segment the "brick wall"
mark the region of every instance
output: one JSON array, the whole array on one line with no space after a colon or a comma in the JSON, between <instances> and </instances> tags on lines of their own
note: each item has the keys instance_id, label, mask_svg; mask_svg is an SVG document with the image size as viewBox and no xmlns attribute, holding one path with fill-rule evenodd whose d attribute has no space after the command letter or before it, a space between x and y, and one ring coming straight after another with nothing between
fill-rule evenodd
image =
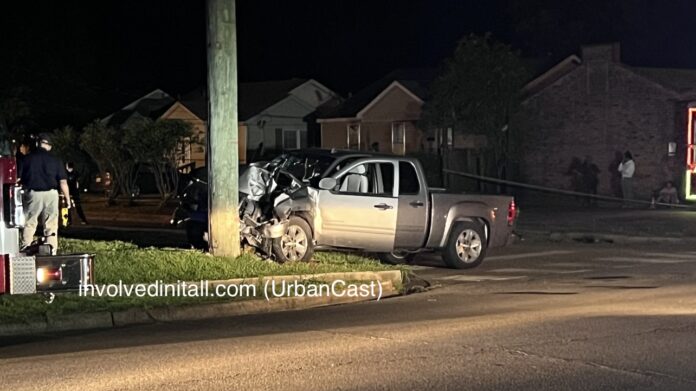
<instances>
[{"instance_id":1,"label":"brick wall","mask_svg":"<svg viewBox=\"0 0 696 391\"><path fill-rule=\"evenodd\" d=\"M673 93L633 72L614 60L593 58L540 92L525 101L521 111L515 119L518 129L523 129L520 169L522 180L536 184L571 190L570 178L566 173L573 157L582 159L589 155L600 169L599 194L614 195L618 184L617 161L626 149L633 153L636 164L634 185L636 198L649 199L651 191L659 187L667 179L673 179L679 182L681 175L680 168L681 156L667 158L667 142L674 141L681 145L684 137L678 116L679 106Z\"/></svg>"}]
</instances>

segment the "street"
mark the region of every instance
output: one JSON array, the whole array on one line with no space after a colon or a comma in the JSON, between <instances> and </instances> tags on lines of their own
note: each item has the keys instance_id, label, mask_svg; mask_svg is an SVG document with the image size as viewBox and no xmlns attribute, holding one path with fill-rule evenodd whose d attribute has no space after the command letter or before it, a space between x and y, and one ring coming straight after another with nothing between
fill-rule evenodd
<instances>
[{"instance_id":1,"label":"street","mask_svg":"<svg viewBox=\"0 0 696 391\"><path fill-rule=\"evenodd\" d=\"M152 325L111 330L0 341L0 360L4 390L230 390L378 390L444 389L461 390L569 390L632 389L693 390L696 386L696 362L692 359L696 344L696 252L692 248L569 243L523 243L492 253L478 269L459 271L441 268L436 259L421 257L415 272L433 285L428 291L377 302L204 321Z\"/></svg>"}]
</instances>

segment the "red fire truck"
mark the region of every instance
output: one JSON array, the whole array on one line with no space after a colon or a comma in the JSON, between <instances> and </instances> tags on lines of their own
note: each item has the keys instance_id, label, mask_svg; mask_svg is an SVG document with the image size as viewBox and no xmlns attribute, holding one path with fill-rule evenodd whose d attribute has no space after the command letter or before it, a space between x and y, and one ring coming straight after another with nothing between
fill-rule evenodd
<instances>
[{"instance_id":1,"label":"red fire truck","mask_svg":"<svg viewBox=\"0 0 696 391\"><path fill-rule=\"evenodd\" d=\"M31 246L32 251L20 252L20 230L23 226L25 221L22 203L22 189L17 180L17 167L15 158L11 156L0 156L0 184L2 188L0 195L0 294L29 294L40 293L53 294L54 292L78 290L81 284L88 284L93 283L93 256L86 254L77 254L52 256L49 245L41 245Z\"/></svg>"}]
</instances>

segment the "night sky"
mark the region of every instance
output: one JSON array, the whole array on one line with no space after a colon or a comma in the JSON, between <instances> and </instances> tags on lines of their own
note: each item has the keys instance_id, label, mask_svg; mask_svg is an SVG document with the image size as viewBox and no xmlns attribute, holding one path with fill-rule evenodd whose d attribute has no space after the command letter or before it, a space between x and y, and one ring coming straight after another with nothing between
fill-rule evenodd
<instances>
[{"instance_id":1,"label":"night sky","mask_svg":"<svg viewBox=\"0 0 696 391\"><path fill-rule=\"evenodd\" d=\"M630 65L696 68L696 22L691 1L605 0L563 1L543 0L489 0L467 1L439 0L327 0L319 1L265 0L237 0L239 77L241 81L269 80L296 77L314 78L342 94L356 91L395 68L436 66L451 53L458 39L469 33L492 32L495 37L512 45L526 57L539 58L549 64L577 51L580 44L621 40L624 61ZM19 90L31 104L36 127L51 128L69 124L80 126L91 119L105 115L154 88L161 88L173 94L184 93L205 82L205 2L201 0L63 1L3 1L0 7L0 93Z\"/></svg>"}]
</instances>

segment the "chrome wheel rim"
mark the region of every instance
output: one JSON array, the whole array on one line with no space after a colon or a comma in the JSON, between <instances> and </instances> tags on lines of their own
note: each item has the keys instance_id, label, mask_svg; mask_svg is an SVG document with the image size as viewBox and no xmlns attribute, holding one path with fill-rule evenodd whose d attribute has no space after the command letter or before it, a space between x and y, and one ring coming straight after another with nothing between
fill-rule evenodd
<instances>
[{"instance_id":1,"label":"chrome wheel rim","mask_svg":"<svg viewBox=\"0 0 696 391\"><path fill-rule=\"evenodd\" d=\"M281 243L280 243L283 254L287 260L293 261L301 259L307 253L308 241L307 236L303 230L297 225L290 225L287 229L285 234L281 238Z\"/></svg>"},{"instance_id":2,"label":"chrome wheel rim","mask_svg":"<svg viewBox=\"0 0 696 391\"><path fill-rule=\"evenodd\" d=\"M482 242L478 233L471 229L466 229L461 232L456 241L455 247L458 258L465 263L471 263L476 261L480 256L482 249Z\"/></svg>"}]
</instances>

